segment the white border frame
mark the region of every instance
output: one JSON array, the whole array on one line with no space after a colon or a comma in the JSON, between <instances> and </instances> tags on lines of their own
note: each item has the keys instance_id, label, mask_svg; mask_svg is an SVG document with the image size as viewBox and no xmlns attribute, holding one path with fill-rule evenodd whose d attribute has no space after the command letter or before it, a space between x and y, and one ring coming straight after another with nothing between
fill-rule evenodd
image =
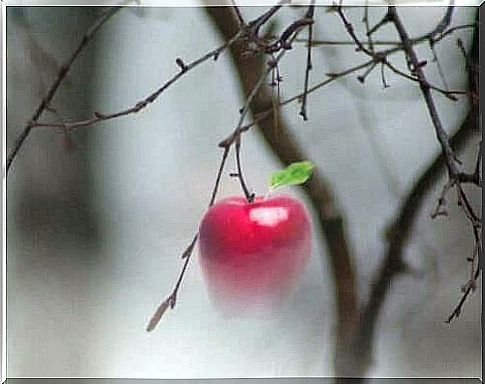
<instances>
[{"instance_id":1,"label":"white border frame","mask_svg":"<svg viewBox=\"0 0 485 384\"><path fill-rule=\"evenodd\" d=\"M1 363L0 368L0 376L2 384L6 379L6 173L5 169L6 161L6 78L6 4L1 0L1 7L0 15L1 33L2 67L1 75L2 73L2 100L1 104L2 114L2 175L2 206L1 210L2 214L2 239L1 243L2 249L1 278L1 286L0 290L1 296L0 300L1 304L0 323L1 327L0 342L1 343L0 358Z\"/></svg>"},{"instance_id":2,"label":"white border frame","mask_svg":"<svg viewBox=\"0 0 485 384\"><path fill-rule=\"evenodd\" d=\"M7 6L79 6L94 7L116 5L120 3L110 0L103 4L96 3L90 4L76 4L76 0L63 1L59 0L30 1L16 0L0 0L0 14L2 65L1 77L2 95L1 105L2 117L2 134L1 138L2 154L2 204L1 208L2 220L2 235L1 244L2 250L0 270L0 296L0 304L1 308L0 317L0 344L0 373L1 383L5 383L6 377L6 304L6 192L6 112L7 108L6 101L6 20ZM230 5L230 0L133 0L136 4L123 4L123 6L144 7L180 7L219 6ZM346 0L344 5L353 6L362 5L377 6L386 6L392 3L398 6L449 6L451 0ZM269 6L274 5L279 1L271 0L234 0L240 6ZM480 7L485 0L455 0L453 5ZM308 5L311 0L290 0L291 5ZM316 0L316 5L331 5L338 0ZM483 376L477 379L483 381Z\"/></svg>"}]
</instances>

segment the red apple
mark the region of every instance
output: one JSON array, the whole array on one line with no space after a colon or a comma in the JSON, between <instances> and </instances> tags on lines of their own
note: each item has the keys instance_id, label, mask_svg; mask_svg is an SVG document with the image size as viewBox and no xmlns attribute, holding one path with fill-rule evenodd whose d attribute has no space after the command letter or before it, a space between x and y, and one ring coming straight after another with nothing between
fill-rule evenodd
<instances>
[{"instance_id":1,"label":"red apple","mask_svg":"<svg viewBox=\"0 0 485 384\"><path fill-rule=\"evenodd\" d=\"M311 253L311 227L309 217L303 205L297 199L284 195L271 197L257 197L251 204L243 197L231 197L223 199L208 210L203 219L199 229L201 266L210 292L217 302L229 307L251 306L251 303L275 299L279 302L288 296L297 277L301 275Z\"/></svg>"}]
</instances>

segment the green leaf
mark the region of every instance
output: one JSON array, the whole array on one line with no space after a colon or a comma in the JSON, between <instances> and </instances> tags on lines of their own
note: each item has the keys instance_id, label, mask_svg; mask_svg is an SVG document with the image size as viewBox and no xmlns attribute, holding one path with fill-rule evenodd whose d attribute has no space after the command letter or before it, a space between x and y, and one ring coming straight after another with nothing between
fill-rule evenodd
<instances>
[{"instance_id":1,"label":"green leaf","mask_svg":"<svg viewBox=\"0 0 485 384\"><path fill-rule=\"evenodd\" d=\"M290 164L289 166L282 170L271 174L270 179L270 188L273 189L278 188L283 186L296 185L302 184L307 181L310 177L314 168L314 164L308 161L303 161Z\"/></svg>"}]
</instances>

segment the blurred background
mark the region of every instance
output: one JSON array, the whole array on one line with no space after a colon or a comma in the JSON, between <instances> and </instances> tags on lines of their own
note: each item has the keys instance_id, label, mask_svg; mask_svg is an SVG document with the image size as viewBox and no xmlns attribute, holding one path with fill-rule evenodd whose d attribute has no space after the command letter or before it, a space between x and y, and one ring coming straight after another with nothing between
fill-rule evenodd
<instances>
[{"instance_id":1,"label":"blurred background","mask_svg":"<svg viewBox=\"0 0 485 384\"><path fill-rule=\"evenodd\" d=\"M12 165L7 184L7 376L176 378L306 376L333 376L334 321L334 289L327 252L315 219L313 256L290 301L263 318L221 316L212 305L200 272L196 251L178 297L177 309L166 314L156 331L149 334L143 330L160 301L169 294L182 265L180 255L196 230L207 205L221 154L216 144L235 128L244 99L232 62L227 53L189 73L155 103L137 114L66 133L56 128L36 128ZM363 85L353 75L337 81L308 97L308 122L302 122L297 104L286 106L282 112L292 132L331 185L343 214L357 269L359 298L365 299L373 275L384 254L383 230L395 216L403 195L440 150L417 84L387 72L388 89L383 89L379 71L374 71ZM393 283L377 328L371 376L457 376L476 377L481 375L481 286L470 298L461 317L449 325L443 322L461 297L460 287L469 278L467 258L474 246L465 216L452 204L448 218L429 219L445 180L444 175L427 198L404 257L420 274L399 276ZM131 8L121 10L104 26L74 66L42 120L83 119L95 111L114 112L137 103L180 69L174 63L179 56L187 63L223 43L203 8ZM11 146L65 61L102 9L81 7L7 8L7 149ZM244 135L242 154L247 183L259 194L267 193L267 175L281 167L255 129ZM467 89L467 76L456 40L458 36L470 47L472 30L461 30L435 47L449 89ZM339 71L366 60L352 45L315 47L311 82L322 81L326 73ZM302 91L306 56L305 44L297 44L281 63L283 100ZM443 17L444 7L398 9L412 36L426 33ZM349 40L337 15L317 7L315 33L319 39ZM468 102L463 96L456 102L437 96L437 105L448 133L457 129L468 111ZM417 47L418 55L429 60L426 72L432 84L444 83L427 43ZM238 181L228 175L236 169L231 157L223 177L219 197L241 193ZM473 137L460 157L467 168L473 167L480 137ZM474 22L476 8L456 8L451 25ZM305 9L285 8L276 17L279 27L287 25ZM266 8L252 7L241 10L248 19L261 14ZM370 9L371 25L382 19L384 10L380 8ZM377 36L382 40L396 39L392 28L383 28ZM361 7L347 10L350 18L360 21L364 12ZM287 191L309 204L298 187ZM478 193L472 196L476 204L482 204Z\"/></svg>"}]
</instances>

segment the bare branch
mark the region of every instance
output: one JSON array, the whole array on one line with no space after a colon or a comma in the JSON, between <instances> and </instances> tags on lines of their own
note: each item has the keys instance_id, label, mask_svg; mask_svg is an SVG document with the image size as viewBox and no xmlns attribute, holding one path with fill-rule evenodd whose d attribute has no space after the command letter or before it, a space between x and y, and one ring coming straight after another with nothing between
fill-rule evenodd
<instances>
[{"instance_id":1,"label":"bare branch","mask_svg":"<svg viewBox=\"0 0 485 384\"><path fill-rule=\"evenodd\" d=\"M180 272L173 290L171 294L161 303L150 320L148 325L145 331L150 332L155 329L164 314L170 305L171 310L176 306L177 295L184 277L198 238L198 233L196 233L190 243L182 254L182 259L185 259L181 272ZM212 189L210 201L208 206L211 207L215 202L221 179L230 149L230 147L224 148L213 189Z\"/></svg>"},{"instance_id":2,"label":"bare branch","mask_svg":"<svg viewBox=\"0 0 485 384\"><path fill-rule=\"evenodd\" d=\"M422 205L430 190L444 171L443 162L445 156L441 153L431 163L418 179L403 201L396 217L387 232L387 248L384 261L372 283L368 301L366 305L362 310L361 320L356 340L355 353L359 356L368 356L371 352L376 323L391 283L394 278L406 271L406 266L403 260L404 249L411 235L413 227ZM478 122L476 110L471 110L459 129L450 139L451 144L457 151L463 148L470 137L477 133Z\"/></svg>"},{"instance_id":3,"label":"bare branch","mask_svg":"<svg viewBox=\"0 0 485 384\"><path fill-rule=\"evenodd\" d=\"M452 320L459 317L462 311L463 306L467 299L469 295L474 289L474 285L472 282L471 284L467 284L464 292L458 304L454 309L450 315L448 317L446 321L447 323L451 323ZM477 280L479 276L481 268L477 267L473 280L470 280L470 282Z\"/></svg>"},{"instance_id":4,"label":"bare branch","mask_svg":"<svg viewBox=\"0 0 485 384\"><path fill-rule=\"evenodd\" d=\"M308 119L307 114L307 98L309 82L309 78L310 72L313 68L311 56L312 47L313 29L313 22L308 25L308 34L307 57L307 61L305 71L304 90L303 94L302 99L300 114L305 121ZM306 18L313 21L314 17L315 5L315 1L313 0L307 11Z\"/></svg>"},{"instance_id":5,"label":"bare branch","mask_svg":"<svg viewBox=\"0 0 485 384\"><path fill-rule=\"evenodd\" d=\"M232 6L232 8L238 19L240 24L240 27L244 28L246 27L246 23L240 11L238 6L236 5L235 0L231 0Z\"/></svg>"},{"instance_id":6,"label":"bare branch","mask_svg":"<svg viewBox=\"0 0 485 384\"><path fill-rule=\"evenodd\" d=\"M38 120L46 109L48 108L58 89L61 84L66 77L73 64L80 55L84 49L92 39L96 33L103 25L107 21L121 8L119 7L111 7L102 13L88 29L74 51L64 64L61 67L54 81L50 87L47 93L24 128L16 139L13 147L9 152L6 161L6 173L7 176L13 161L27 138L30 134L32 129L36 124ZM60 124L61 128L66 126L64 124Z\"/></svg>"},{"instance_id":7,"label":"bare branch","mask_svg":"<svg viewBox=\"0 0 485 384\"><path fill-rule=\"evenodd\" d=\"M254 30L256 34L258 34L260 27L270 20L271 17L278 12L283 5L289 3L289 0L281 0L278 4L270 8L269 10L253 21L249 23L249 26Z\"/></svg>"},{"instance_id":8,"label":"bare branch","mask_svg":"<svg viewBox=\"0 0 485 384\"><path fill-rule=\"evenodd\" d=\"M434 90L440 93L449 99L453 101L457 101L459 99L454 95L465 95L469 94L465 91L447 90L433 85L426 82L426 86L430 89ZM415 82L422 83L423 80L405 73L397 68L387 60L383 63L387 67L394 73L407 79ZM426 62L421 62L422 66L426 65Z\"/></svg>"},{"instance_id":9,"label":"bare branch","mask_svg":"<svg viewBox=\"0 0 485 384\"><path fill-rule=\"evenodd\" d=\"M389 9L389 14L403 43L403 48L409 60L412 67L410 69L416 75L419 80L419 84L435 129L437 137L441 145L449 172L451 178L456 178L459 172L456 162L456 157L450 145L448 136L445 129L444 129L431 93L429 84L422 69L421 63L417 56L408 36L407 32L396 10L392 5Z\"/></svg>"},{"instance_id":10,"label":"bare branch","mask_svg":"<svg viewBox=\"0 0 485 384\"><path fill-rule=\"evenodd\" d=\"M363 20L362 20L365 26L366 30L367 39L367 43L371 52L374 52L374 45L373 38L372 38L370 30L371 30L370 26L369 17L369 8L368 4L369 0L366 0L366 2L364 8L364 15Z\"/></svg>"},{"instance_id":11,"label":"bare branch","mask_svg":"<svg viewBox=\"0 0 485 384\"><path fill-rule=\"evenodd\" d=\"M336 285L338 319L337 324L337 334L338 342L345 344L352 334L357 314L357 300L355 288L355 279L350 250L347 243L343 219L341 217L336 206L335 199L327 183L320 173L316 171L309 183L304 185L304 189L320 219L321 227L327 243ZM280 134L276 134L274 127L274 112L271 108L272 104L271 94L262 87L250 107L254 117L265 113L265 118L258 121L260 130L267 144L284 165L303 160L307 158L289 131L282 116L278 116ZM242 88L246 94L251 94L260 76L264 71L264 65L258 57L242 58L242 47L236 44L231 47L231 52ZM237 22L224 8L216 7L207 9L211 18L226 40L236 28ZM248 129L248 126L241 126L241 131ZM350 73L364 67L360 67L347 72ZM337 363L342 359L336 358ZM341 350L336 353L340 356ZM332 77L329 81L335 81Z\"/></svg>"},{"instance_id":12,"label":"bare branch","mask_svg":"<svg viewBox=\"0 0 485 384\"><path fill-rule=\"evenodd\" d=\"M368 29L366 33L368 37L369 37L383 26L390 22L389 14L387 12L382 19L376 24L372 28Z\"/></svg>"},{"instance_id":13,"label":"bare branch","mask_svg":"<svg viewBox=\"0 0 485 384\"><path fill-rule=\"evenodd\" d=\"M312 93L338 80L339 79L363 69L364 69L370 66L374 63L372 60L360 64L347 69L340 72L332 73L327 74L328 78L318 83L311 87L306 91L307 95ZM273 115L273 106L259 113L254 116L254 120L247 124L240 127L241 132L244 132L248 130L252 127ZM296 101L300 101L303 97L303 93L301 93L277 104L277 108L280 108Z\"/></svg>"},{"instance_id":14,"label":"bare branch","mask_svg":"<svg viewBox=\"0 0 485 384\"><path fill-rule=\"evenodd\" d=\"M415 77L407 74L397 68L387 60L387 56L391 53L406 49L406 45L412 48L413 42L407 37L406 44L402 41L397 47L383 51L378 52L374 52L369 44L369 48L361 41L355 32L353 26L344 13L342 7L337 7L337 12L349 35L356 46L358 51L361 51L373 59L375 63L382 63L390 69L396 74L409 80L417 82L424 85L428 88L439 92L451 100L456 101L457 99L454 95L463 95L467 93L464 91L454 91L446 90L431 84L423 77ZM388 12L381 23L387 23L392 20L393 13ZM441 28L436 27L431 33L427 39L431 39ZM368 73L367 73L357 79L362 82L363 82ZM418 62L419 69L426 65L426 62ZM442 21L440 25L444 22Z\"/></svg>"},{"instance_id":15,"label":"bare branch","mask_svg":"<svg viewBox=\"0 0 485 384\"><path fill-rule=\"evenodd\" d=\"M455 32L459 30L468 29L472 29L477 27L477 23L472 23L470 24L464 24L451 27L446 30L441 34L437 35L432 31L415 38L410 38L412 45L416 45L431 41L434 45ZM314 39L311 44L313 47L322 46L353 46L356 44L352 41L326 40ZM402 49L402 44L400 41L388 40L372 40L372 44L368 41L360 41L363 44L370 47L371 45L376 46L394 46L393 50L398 49L398 50ZM301 43L307 43L307 39L298 39L294 42Z\"/></svg>"},{"instance_id":16,"label":"bare branch","mask_svg":"<svg viewBox=\"0 0 485 384\"><path fill-rule=\"evenodd\" d=\"M403 259L404 249L411 235L413 227L421 207L430 189L438 179L444 169L443 161L446 165L446 154L441 152L416 182L405 198L394 221L387 231L387 247L384 260L378 271L374 280L371 284L368 302L361 310L360 322L352 351L354 357L357 375L362 376L369 366L377 320L393 279L409 269ZM469 137L478 132L478 121L477 106L472 104L467 117L458 130L449 141L449 145L457 151L463 148ZM462 305L473 288L474 282L478 276L479 267L477 266L473 279L467 286L461 301L448 320L450 321L460 313ZM473 212L463 191L464 206L469 215L473 216ZM481 252L479 234L476 226L474 226L477 252ZM443 197L449 189L458 181L450 180L450 184L446 188L442 194ZM473 46L477 46L478 41L475 37ZM407 44L408 50L410 45L403 41L403 46ZM393 22L395 17L391 11ZM473 82L469 85L473 89ZM413 60L415 65L417 60Z\"/></svg>"},{"instance_id":17,"label":"bare branch","mask_svg":"<svg viewBox=\"0 0 485 384\"><path fill-rule=\"evenodd\" d=\"M187 73L210 59L217 59L222 52L242 36L242 32L238 32L231 40L219 47L205 54L199 58L186 65L180 58L176 59L176 64L180 67L180 71L174 75L160 87L148 96L145 98L139 101L132 107L110 114L106 114L98 112L94 112L93 117L88 119L61 124L46 122L37 122L32 125L36 127L65 127L69 129L97 124L97 123L140 112L142 110L152 103L171 86Z\"/></svg>"},{"instance_id":18,"label":"bare branch","mask_svg":"<svg viewBox=\"0 0 485 384\"><path fill-rule=\"evenodd\" d=\"M246 184L243 173L242 168L240 156L241 139L241 135L238 135L235 142L235 147L236 159L237 169L238 171L237 176L240 181L241 187L248 202L250 203L254 200L255 196L255 194L254 193L250 193Z\"/></svg>"},{"instance_id":19,"label":"bare branch","mask_svg":"<svg viewBox=\"0 0 485 384\"><path fill-rule=\"evenodd\" d=\"M209 206L210 207L214 204L227 158L232 145L235 145L236 162L238 169L237 175L239 179L246 198L250 203L254 198L254 194L250 194L243 176L240 158L240 154L241 136L242 132L240 129L248 112L252 108L252 104L265 82L268 75L273 69L284 55L284 49L273 61L269 63L266 70L260 76L257 82L252 89L248 97L244 106L240 111L240 116L238 124L234 132L218 145L223 148L223 153L216 179L211 195ZM198 238L198 234L196 234L191 242L182 254L182 258L185 259L183 266L172 293L160 304L155 313L150 320L146 329L149 333L156 327L169 306L172 310L176 305L177 295L189 263L194 248ZM240 29L223 47L231 47L238 39L242 32ZM179 73L184 73L192 68L194 63L186 65L182 62L180 65L182 71ZM296 34L289 40L296 38ZM209 57L214 56L210 52Z\"/></svg>"}]
</instances>

